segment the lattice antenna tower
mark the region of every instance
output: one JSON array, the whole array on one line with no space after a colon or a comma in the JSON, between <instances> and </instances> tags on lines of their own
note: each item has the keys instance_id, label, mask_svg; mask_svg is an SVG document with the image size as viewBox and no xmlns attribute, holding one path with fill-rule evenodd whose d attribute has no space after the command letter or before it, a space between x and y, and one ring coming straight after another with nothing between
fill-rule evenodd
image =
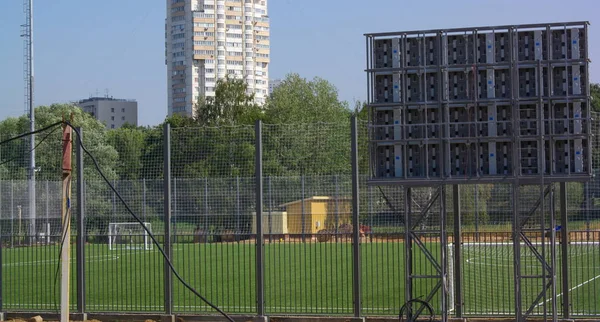
<instances>
[{"instance_id":1,"label":"lattice antenna tower","mask_svg":"<svg viewBox=\"0 0 600 322\"><path fill-rule=\"evenodd\" d=\"M29 118L30 130L32 133L35 129L34 106L34 79L33 56L33 0L23 0L23 10L25 14L25 22L21 27L22 29L21 36L24 40L24 98L25 112ZM29 236L35 236L35 152L33 148L35 145L35 135L28 136L29 142L26 146L25 153L25 160L29 160L28 169L28 197L29 207L30 229Z\"/></svg>"}]
</instances>

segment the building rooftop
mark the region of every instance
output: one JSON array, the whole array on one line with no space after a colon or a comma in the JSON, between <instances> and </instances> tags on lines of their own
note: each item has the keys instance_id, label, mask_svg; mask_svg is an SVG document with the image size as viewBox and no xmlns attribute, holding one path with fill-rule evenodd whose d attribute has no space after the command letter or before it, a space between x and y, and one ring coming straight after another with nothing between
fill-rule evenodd
<instances>
[{"instance_id":1,"label":"building rooftop","mask_svg":"<svg viewBox=\"0 0 600 322\"><path fill-rule=\"evenodd\" d=\"M91 97L87 99L83 99L76 102L79 104L87 103L89 102L102 101L112 101L131 102L136 102L136 100L134 99L117 99L111 96L112 97Z\"/></svg>"}]
</instances>

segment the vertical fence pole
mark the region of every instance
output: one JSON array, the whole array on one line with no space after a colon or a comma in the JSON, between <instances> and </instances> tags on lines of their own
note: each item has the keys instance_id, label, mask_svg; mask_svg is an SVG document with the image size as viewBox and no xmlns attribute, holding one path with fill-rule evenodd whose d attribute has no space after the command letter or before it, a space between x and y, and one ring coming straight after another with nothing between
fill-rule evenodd
<instances>
[{"instance_id":1,"label":"vertical fence pole","mask_svg":"<svg viewBox=\"0 0 600 322\"><path fill-rule=\"evenodd\" d=\"M562 275L562 301L563 319L570 319L570 304L569 283L569 268L568 255L569 233L568 227L567 204L567 190L565 182L560 182L560 205L561 227L561 253Z\"/></svg>"},{"instance_id":2,"label":"vertical fence pole","mask_svg":"<svg viewBox=\"0 0 600 322\"><path fill-rule=\"evenodd\" d=\"M142 211L143 221L146 222L147 220L147 210L146 208L147 196L146 197L147 190L145 177L142 181L142 190L143 188L142 195L142 199L143 197L142 204Z\"/></svg>"},{"instance_id":3,"label":"vertical fence pole","mask_svg":"<svg viewBox=\"0 0 600 322\"><path fill-rule=\"evenodd\" d=\"M45 232L46 230L46 241L45 241L48 246L50 243L49 235L50 231L49 226L49 205L50 195L49 182L47 179L45 182L45 195L46 193L45 202L45 213L46 223L44 229Z\"/></svg>"},{"instance_id":4,"label":"vertical fence pole","mask_svg":"<svg viewBox=\"0 0 600 322\"><path fill-rule=\"evenodd\" d=\"M81 314L85 313L85 251L84 247L86 238L84 215L85 196L84 195L84 171L82 141L82 128L78 128L78 133L76 141L76 155L77 177L77 229L77 244L76 248L77 266L77 312Z\"/></svg>"},{"instance_id":5,"label":"vertical fence pole","mask_svg":"<svg viewBox=\"0 0 600 322\"><path fill-rule=\"evenodd\" d=\"M521 241L520 210L519 194L520 186L517 180L512 185L512 204L513 220L512 225L513 249L514 271L514 287L515 319L518 322L523 321L522 310L521 276L521 256L520 239Z\"/></svg>"},{"instance_id":6,"label":"vertical fence pole","mask_svg":"<svg viewBox=\"0 0 600 322\"><path fill-rule=\"evenodd\" d=\"M359 179L358 156L358 138L357 119L356 115L353 115L351 121L351 150L352 172L352 213L353 235L353 309L354 317L361 317L361 297L360 244L359 221Z\"/></svg>"},{"instance_id":7,"label":"vertical fence pole","mask_svg":"<svg viewBox=\"0 0 600 322\"><path fill-rule=\"evenodd\" d=\"M256 203L256 283L257 315L261 317L265 315L264 290L264 246L263 223L263 186L262 149L262 124L259 119L255 124L255 151L255 165Z\"/></svg>"},{"instance_id":8,"label":"vertical fence pole","mask_svg":"<svg viewBox=\"0 0 600 322\"><path fill-rule=\"evenodd\" d=\"M404 195L404 231L405 261L405 297L404 301L407 302L412 300L412 272L413 268L412 261L413 263L412 252L412 238L411 233L412 227L411 225L412 205L411 201L412 197L412 188L406 186L403 187Z\"/></svg>"},{"instance_id":9,"label":"vertical fence pole","mask_svg":"<svg viewBox=\"0 0 600 322\"><path fill-rule=\"evenodd\" d=\"M235 232L234 237L235 235L235 240L238 241L241 239L240 224L240 178L238 175L236 178L236 217L235 228ZM262 213L260 215L262 218Z\"/></svg>"},{"instance_id":10,"label":"vertical fence pole","mask_svg":"<svg viewBox=\"0 0 600 322\"><path fill-rule=\"evenodd\" d=\"M585 182L584 184L584 188L586 205L586 212L585 210L586 216L586 240L589 241L590 235L590 217L589 213L591 208L590 191L590 186L589 182Z\"/></svg>"},{"instance_id":11,"label":"vertical fence pole","mask_svg":"<svg viewBox=\"0 0 600 322\"><path fill-rule=\"evenodd\" d=\"M475 206L475 230L476 240L478 243L480 239L479 228L479 203L478 186L476 183L474 186L473 184L475 191L475 196L474 200Z\"/></svg>"},{"instance_id":12,"label":"vertical fence pole","mask_svg":"<svg viewBox=\"0 0 600 322\"><path fill-rule=\"evenodd\" d=\"M72 159L72 140L73 132L71 127L64 126L62 136L62 202L61 206L62 226L62 231L61 252L60 256L61 262L60 307L60 322L69 322L70 298L70 251L71 228L70 224L71 218L71 201Z\"/></svg>"},{"instance_id":13,"label":"vertical fence pole","mask_svg":"<svg viewBox=\"0 0 600 322\"><path fill-rule=\"evenodd\" d=\"M163 184L164 200L164 251L168 260L172 259L171 238L171 148L170 127L170 123L165 123L164 127L163 140L164 149L163 154L164 161L163 166L164 180ZM166 259L164 262L164 306L165 314L170 315L172 314L173 305L172 298L172 275Z\"/></svg>"},{"instance_id":14,"label":"vertical fence pole","mask_svg":"<svg viewBox=\"0 0 600 322\"><path fill-rule=\"evenodd\" d=\"M268 222L269 230L269 243L273 242L272 237L273 239L272 222L272 211L273 207L272 192L272 186L271 177L267 177L268 183L268 198L269 202L268 203L269 207L268 214L269 218Z\"/></svg>"},{"instance_id":15,"label":"vertical fence pole","mask_svg":"<svg viewBox=\"0 0 600 322\"><path fill-rule=\"evenodd\" d=\"M336 174L334 178L335 182L335 239L336 243L338 240L338 236L339 230L338 232L339 222L339 200L340 196L339 191L339 186L338 177ZM324 227L326 230L327 226L326 228L324 224Z\"/></svg>"},{"instance_id":16,"label":"vertical fence pole","mask_svg":"<svg viewBox=\"0 0 600 322\"><path fill-rule=\"evenodd\" d=\"M461 253L461 237L462 233L461 228L461 215L460 194L459 185L453 185L454 229L453 245L454 259L454 292L455 316L458 318L462 318L463 314L462 301L462 280L461 276L462 270L461 266L462 262Z\"/></svg>"},{"instance_id":17,"label":"vertical fence pole","mask_svg":"<svg viewBox=\"0 0 600 322\"><path fill-rule=\"evenodd\" d=\"M172 208L171 217L172 221L171 225L172 233L172 240L171 238L172 243L177 243L177 210L177 178L173 178L172 181L172 201L171 199ZM168 174L171 174L170 170Z\"/></svg>"},{"instance_id":18,"label":"vertical fence pole","mask_svg":"<svg viewBox=\"0 0 600 322\"><path fill-rule=\"evenodd\" d=\"M305 178L303 174L301 177L301 239L304 244L305 240L305 218L306 214L305 213Z\"/></svg>"},{"instance_id":19,"label":"vertical fence pole","mask_svg":"<svg viewBox=\"0 0 600 322\"><path fill-rule=\"evenodd\" d=\"M208 194L208 178L205 178L204 197L204 208L205 212L204 221L204 229L206 232L208 236L209 233L209 208L208 199L209 201ZM208 237L207 235L207 240L204 242L208 242Z\"/></svg>"},{"instance_id":20,"label":"vertical fence pole","mask_svg":"<svg viewBox=\"0 0 600 322\"><path fill-rule=\"evenodd\" d=\"M373 195L372 186L368 186L368 215L370 223L369 241L373 243L373 238L374 216L373 199ZM382 224L380 223L378 222L378 224Z\"/></svg>"},{"instance_id":21,"label":"vertical fence pole","mask_svg":"<svg viewBox=\"0 0 600 322\"><path fill-rule=\"evenodd\" d=\"M3 228L4 225L0 225L0 318L4 319L4 316L2 315L3 307L3 302L2 291L4 288L3 280L2 278L3 272L2 268L3 262L2 254L3 250L4 237ZM2 209L1 205L2 201L2 195L1 190L0 192L0 223L2 218L1 217ZM2 186L3 181L0 181L0 190Z\"/></svg>"},{"instance_id":22,"label":"vertical fence pole","mask_svg":"<svg viewBox=\"0 0 600 322\"><path fill-rule=\"evenodd\" d=\"M112 194L112 216L113 214L112 222L117 222L116 218L117 216L116 196L115 192L114 191ZM113 185L117 190L117 181L115 180L113 180Z\"/></svg>"},{"instance_id":23,"label":"vertical fence pole","mask_svg":"<svg viewBox=\"0 0 600 322\"><path fill-rule=\"evenodd\" d=\"M11 221L10 245L11 243L10 248L14 248L14 183L12 179L10 181L10 188L11 186L10 193L10 204L11 212L10 210L11 217Z\"/></svg>"}]
</instances>

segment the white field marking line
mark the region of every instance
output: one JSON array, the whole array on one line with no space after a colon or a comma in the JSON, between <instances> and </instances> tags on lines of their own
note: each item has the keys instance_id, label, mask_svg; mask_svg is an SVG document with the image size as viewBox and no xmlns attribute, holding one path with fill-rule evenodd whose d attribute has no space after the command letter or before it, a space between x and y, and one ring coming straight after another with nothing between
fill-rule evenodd
<instances>
[{"instance_id":1,"label":"white field marking line","mask_svg":"<svg viewBox=\"0 0 600 322\"><path fill-rule=\"evenodd\" d=\"M485 258L482 256L475 256L465 260L466 263L476 266L487 266L498 267L511 268L515 265L511 264L489 263L484 261L477 261L476 259ZM526 265L520 265L523 267L533 268L540 267L540 262L532 259L533 260L526 260L521 262ZM600 266L577 266L576 269L600 269ZM512 260L508 260L504 261L500 260L500 261L505 263L510 262L512 263ZM492 260L496 260L492 258ZM574 256L569 256L572 257Z\"/></svg>"},{"instance_id":2,"label":"white field marking line","mask_svg":"<svg viewBox=\"0 0 600 322\"><path fill-rule=\"evenodd\" d=\"M600 278L600 275L598 275L584 282L579 284L576 286L569 289L568 292L570 292L593 281L599 278ZM552 300L553 299L549 299L545 301L536 305L535 307L537 307L546 303ZM557 298L562 296L563 295L563 291L556 296Z\"/></svg>"},{"instance_id":3,"label":"white field marking line","mask_svg":"<svg viewBox=\"0 0 600 322\"><path fill-rule=\"evenodd\" d=\"M48 260L30 261L24 262L20 262L8 263L2 264L2 267L9 267L30 266L37 265L47 263L57 263L59 259L50 259ZM119 257L115 255L99 255L95 256L87 256L86 258L86 262L99 262L119 259ZM98 260L94 260L88 261L87 259L89 258L99 258ZM71 262L72 264L74 260L72 257Z\"/></svg>"}]
</instances>

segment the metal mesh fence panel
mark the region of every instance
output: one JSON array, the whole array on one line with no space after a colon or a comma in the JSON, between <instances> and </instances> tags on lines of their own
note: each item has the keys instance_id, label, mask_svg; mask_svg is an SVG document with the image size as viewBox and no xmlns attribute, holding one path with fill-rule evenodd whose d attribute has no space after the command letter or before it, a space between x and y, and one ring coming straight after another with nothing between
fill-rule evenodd
<instances>
[{"instance_id":1,"label":"metal mesh fence panel","mask_svg":"<svg viewBox=\"0 0 600 322\"><path fill-rule=\"evenodd\" d=\"M397 315L405 301L405 292L406 280L405 276L404 217L405 212L404 203L404 188L400 186L373 186L367 185L367 179L372 175L372 171L369 167L369 147L367 142L369 129L367 123L358 121L358 128L360 188L360 225L364 237L361 242L361 271L362 309L365 315Z\"/></svg>"},{"instance_id":2,"label":"metal mesh fence panel","mask_svg":"<svg viewBox=\"0 0 600 322\"><path fill-rule=\"evenodd\" d=\"M93 161L87 157L84 160L86 169L85 178L85 195L86 201L85 216L86 238L85 253L87 310L91 312L151 312L164 310L163 258L155 247L149 248L142 246L150 243L145 233L109 186L100 177L97 171L91 167ZM136 215L146 222L161 244L164 240L163 235L163 184L162 180L163 152L162 132L157 128L144 134L143 165L139 173L130 168L128 173L132 180L121 180L115 171L116 155L107 155L108 160L114 163L102 169L114 187ZM84 129L84 143L92 148L95 137L86 136ZM129 156L119 154L119 160L127 160ZM102 151L92 151L97 159ZM111 229L110 227L119 227L123 229Z\"/></svg>"},{"instance_id":3,"label":"metal mesh fence panel","mask_svg":"<svg viewBox=\"0 0 600 322\"><path fill-rule=\"evenodd\" d=\"M567 293L570 298L570 314L575 317L600 315L600 297L597 291L600 263L600 181L595 177L585 183L567 183L567 237L560 221L560 184L519 186L518 190L519 256L515 255L513 193L511 183L460 185L460 240L454 233L455 224L452 186L445 187L447 217L444 228L440 219L442 201L437 186L412 188L410 199L405 201L405 186L369 186L367 124L359 123L361 293L363 316L396 315L407 300L405 291L410 282L413 290L411 297L426 298L437 286L437 269L444 251L447 255L449 302L449 314L456 315L454 295L461 291L464 316L515 316L515 257L520 265L521 307L535 317L552 310L551 289L543 293L545 265L552 263L556 274L557 314L563 314L562 302ZM263 224L266 313L272 314L348 315L353 314L352 193L349 123L331 124L263 125ZM229 313L256 314L256 248L255 135L253 126L207 128L179 128L171 130L172 174L171 180L173 261L183 278L214 303ZM29 212L28 186L24 148L19 140L0 146L0 238L2 249L2 309L8 311L56 311L59 288L55 279L61 236L60 130L43 139L44 133L39 135L35 222ZM71 294L76 294L76 262L85 261L87 312L164 312L164 261L156 247L147 247L149 240L111 188L100 178L89 157L85 157L85 259L78 259L73 246ZM94 132L83 139L118 192L163 244L165 232L162 129L144 129L139 149L110 149L101 135ZM181 313L215 313L174 279L173 284L174 311ZM405 203L410 204L409 220L418 240L410 249L405 246ZM440 290L428 300L438 314L442 312ZM412 255L411 270L416 277L406 281L406 251ZM460 242L460 268L454 263L456 242ZM442 227L447 235L447 249L442 249ZM73 243L77 234L76 219L72 217ZM458 291L454 277L461 276L462 286ZM597 140L593 140L593 154L600 150ZM564 238L569 238L565 254L561 248ZM593 122L593 132L598 133L598 121ZM599 168L598 158L594 158L594 169ZM78 203L73 192L72 207Z\"/></svg>"},{"instance_id":4,"label":"metal mesh fence panel","mask_svg":"<svg viewBox=\"0 0 600 322\"><path fill-rule=\"evenodd\" d=\"M265 215L262 220L267 223L265 242L265 298L266 311L270 314L350 314L352 310L352 243L350 171L350 123L332 124L265 125L263 130L264 172L265 177L264 192Z\"/></svg>"},{"instance_id":5,"label":"metal mesh fence panel","mask_svg":"<svg viewBox=\"0 0 600 322\"><path fill-rule=\"evenodd\" d=\"M37 311L57 310L60 286L55 274L59 266L61 231L62 227L61 218L61 133L60 125L37 134L35 149L38 161L35 170L36 180L31 180L28 173L31 148L28 144L30 136L0 145L0 238L2 257L2 310ZM20 134L17 126L12 133L3 133L1 139L5 140ZM35 199L29 196L32 181L35 192Z\"/></svg>"},{"instance_id":6,"label":"metal mesh fence panel","mask_svg":"<svg viewBox=\"0 0 600 322\"><path fill-rule=\"evenodd\" d=\"M509 314L514 311L514 259L512 249L512 222L513 218L511 198L512 194L512 186L507 184L497 184L493 185L460 185L460 200L462 220L462 277L464 309L464 313L468 315L476 314L493 315ZM488 296L491 289L496 296ZM451 288L451 297L456 290ZM451 269L452 274L459 273ZM451 256L450 261L455 259Z\"/></svg>"},{"instance_id":7,"label":"metal mesh fence panel","mask_svg":"<svg viewBox=\"0 0 600 322\"><path fill-rule=\"evenodd\" d=\"M254 160L255 146L254 127L243 127L195 128L180 128L172 130L172 212L173 262L184 278L210 301L230 313L256 313L255 282L255 233L252 229L255 211L255 197ZM174 283L174 309L178 312L214 312L211 308L178 283Z\"/></svg>"}]
</instances>

